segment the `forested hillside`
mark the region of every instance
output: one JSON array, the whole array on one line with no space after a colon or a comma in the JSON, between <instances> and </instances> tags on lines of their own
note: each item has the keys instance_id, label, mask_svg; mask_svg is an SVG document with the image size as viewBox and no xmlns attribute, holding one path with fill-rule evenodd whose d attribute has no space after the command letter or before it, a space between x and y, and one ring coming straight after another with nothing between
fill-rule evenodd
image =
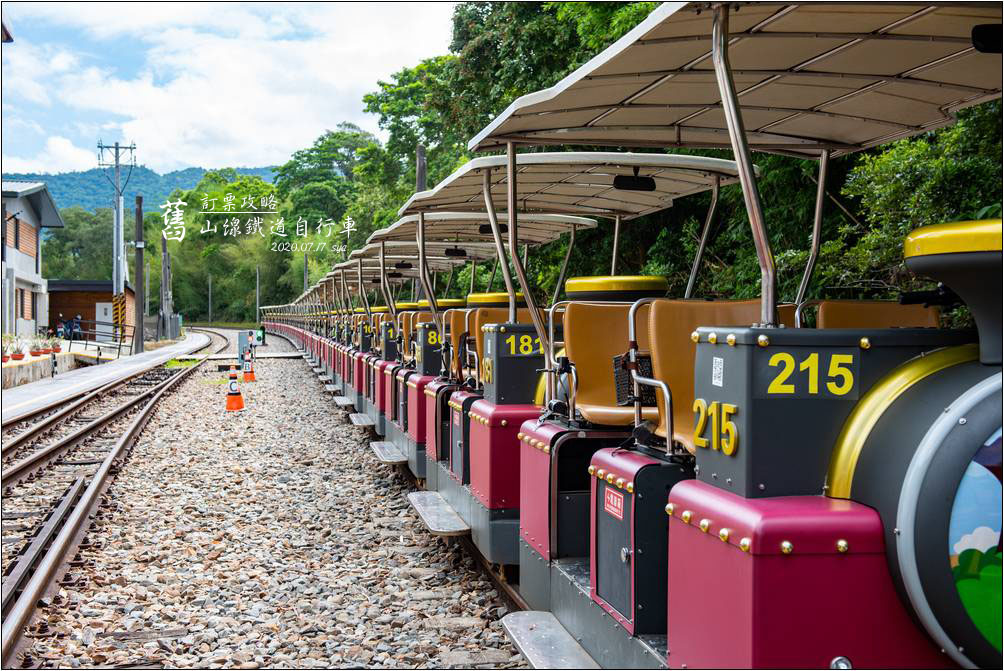
<instances>
[{"instance_id":1,"label":"forested hillside","mask_svg":"<svg viewBox=\"0 0 1004 671\"><path fill-rule=\"evenodd\" d=\"M90 170L53 174L21 173L3 173L3 180L45 181L56 203L60 208L79 207L92 212L100 208L111 208L115 190L108 178L112 176L112 171L95 168ZM137 194L142 194L148 203L162 204L167 196L176 189L189 189L195 186L205 173L206 169L193 167L167 173L162 175L140 164L131 170L127 166L122 168L122 182L125 186L124 195L127 208L134 201ZM273 168L237 168L238 174L258 176L269 182L273 177Z\"/></svg>"},{"instance_id":2,"label":"forested hillside","mask_svg":"<svg viewBox=\"0 0 1004 671\"><path fill-rule=\"evenodd\" d=\"M418 63L376 83L363 102L388 135L386 143L350 124L336 124L276 169L274 184L231 170L209 172L192 184L180 184L170 197L184 201L184 240L169 242L174 259L176 305L190 321L206 315L208 274L213 274L214 317L230 321L253 319L255 267L262 269L262 304L283 303L296 297L303 288L304 244L308 247L309 280L314 281L345 255L336 246L360 247L371 231L394 222L397 210L415 187L415 145L426 145L430 187L469 159L465 143L518 96L552 85L640 22L657 3L459 3L454 10L450 53ZM902 239L911 228L941 221L1001 214L1001 105L996 101L963 111L954 126L831 162L823 230L824 242L809 295L813 297L887 297L916 284L902 265ZM792 300L808 254L815 192L815 162L757 153L765 215L779 271L779 299ZM683 199L671 209L625 224L620 243L620 273L666 274L675 293L683 291L709 195ZM759 292L759 270L739 187L723 188L716 233L706 255L695 296L752 297ZM110 239L110 212L68 212L67 227L46 242L46 267L49 277L106 273L96 248ZM612 227L581 233L568 271L573 275L605 274L609 269ZM566 245L562 239L531 254L528 273L543 295L550 295ZM220 206L229 193L238 205L250 198L268 214L242 217L238 233L220 212L205 214L209 203ZM160 234L160 214L148 216L148 235ZM467 288L466 268L452 284L455 296ZM159 277L159 256L148 246L155 278ZM489 270L484 269L476 284L485 287ZM692 152L729 157L728 152ZM350 217L356 230L344 229Z\"/></svg>"}]
</instances>

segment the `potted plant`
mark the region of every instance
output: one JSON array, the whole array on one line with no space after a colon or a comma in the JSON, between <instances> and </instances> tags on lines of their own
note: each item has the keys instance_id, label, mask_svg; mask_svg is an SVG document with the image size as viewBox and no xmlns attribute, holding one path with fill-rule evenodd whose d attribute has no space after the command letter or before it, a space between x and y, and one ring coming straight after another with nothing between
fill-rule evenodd
<instances>
[{"instance_id":1,"label":"potted plant","mask_svg":"<svg viewBox=\"0 0 1004 671\"><path fill-rule=\"evenodd\" d=\"M53 336L49 338L50 342L51 351L57 353L61 352L61 339L57 336Z\"/></svg>"},{"instance_id":2,"label":"potted plant","mask_svg":"<svg viewBox=\"0 0 1004 671\"><path fill-rule=\"evenodd\" d=\"M11 351L10 356L13 360L18 361L24 359L24 343L23 339L16 335L11 337Z\"/></svg>"},{"instance_id":3,"label":"potted plant","mask_svg":"<svg viewBox=\"0 0 1004 671\"><path fill-rule=\"evenodd\" d=\"M34 357L35 356L40 356L42 353L43 344L41 338L37 336L32 336L29 342L29 354Z\"/></svg>"},{"instance_id":4,"label":"potted plant","mask_svg":"<svg viewBox=\"0 0 1004 671\"><path fill-rule=\"evenodd\" d=\"M51 353L51 344L49 336L39 336L39 344L40 348L39 351L41 355L43 355Z\"/></svg>"},{"instance_id":5,"label":"potted plant","mask_svg":"<svg viewBox=\"0 0 1004 671\"><path fill-rule=\"evenodd\" d=\"M12 346L12 340L11 336L4 334L0 343L0 348L2 348L2 362L5 363L9 362Z\"/></svg>"}]
</instances>

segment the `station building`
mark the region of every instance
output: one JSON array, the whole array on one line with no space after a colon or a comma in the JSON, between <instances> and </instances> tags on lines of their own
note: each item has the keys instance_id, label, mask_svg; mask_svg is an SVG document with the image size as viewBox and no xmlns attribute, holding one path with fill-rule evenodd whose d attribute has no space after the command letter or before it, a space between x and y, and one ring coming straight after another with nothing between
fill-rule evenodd
<instances>
[{"instance_id":1,"label":"station building","mask_svg":"<svg viewBox=\"0 0 1004 671\"><path fill-rule=\"evenodd\" d=\"M42 229L64 227L64 223L45 182L2 181L3 228L2 261L2 328L4 333L16 333L23 336L30 336L36 333L38 327L49 324L47 283L41 274L42 263L41 256Z\"/></svg>"}]
</instances>

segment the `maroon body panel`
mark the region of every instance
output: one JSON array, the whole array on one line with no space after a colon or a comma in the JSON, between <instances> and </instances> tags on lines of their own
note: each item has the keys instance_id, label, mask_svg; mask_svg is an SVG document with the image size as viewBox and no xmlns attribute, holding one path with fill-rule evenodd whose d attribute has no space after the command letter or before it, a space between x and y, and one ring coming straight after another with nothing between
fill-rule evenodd
<instances>
[{"instance_id":1,"label":"maroon body panel","mask_svg":"<svg viewBox=\"0 0 1004 671\"><path fill-rule=\"evenodd\" d=\"M912 620L897 594L888 569L881 521L875 510L851 501L815 496L746 499L695 480L680 482L668 496L672 509L669 527L668 665L677 668L827 668L835 657L847 657L856 668L943 668L952 665ZM706 520L707 531L701 531L701 520Z\"/></svg>"},{"instance_id":2,"label":"maroon body panel","mask_svg":"<svg viewBox=\"0 0 1004 671\"><path fill-rule=\"evenodd\" d=\"M487 509L517 509L520 504L520 442L516 435L522 422L540 417L541 407L533 404L495 405L484 398L474 402L471 408L470 441L470 489Z\"/></svg>"},{"instance_id":3,"label":"maroon body panel","mask_svg":"<svg viewBox=\"0 0 1004 671\"><path fill-rule=\"evenodd\" d=\"M376 363L375 382L375 387L376 403L378 410L386 416L387 414L387 389L389 376L385 372L395 364L391 361L381 360Z\"/></svg>"},{"instance_id":4,"label":"maroon body panel","mask_svg":"<svg viewBox=\"0 0 1004 671\"><path fill-rule=\"evenodd\" d=\"M536 418L524 422L520 428L523 438L519 441L520 449L520 537L545 559L551 560L551 522L552 516L551 505L553 482L552 474L551 447L558 436L568 431L567 427L547 422L540 424Z\"/></svg>"},{"instance_id":5,"label":"maroon body panel","mask_svg":"<svg viewBox=\"0 0 1004 671\"><path fill-rule=\"evenodd\" d=\"M365 362L366 354L360 351L356 351L352 353L353 365L352 385L357 394L364 392L365 368Z\"/></svg>"},{"instance_id":6,"label":"maroon body panel","mask_svg":"<svg viewBox=\"0 0 1004 671\"><path fill-rule=\"evenodd\" d=\"M425 409L427 398L424 392L426 385L437 378L434 376L411 375L406 384L408 396L408 436L417 443L423 443L426 436L426 416Z\"/></svg>"},{"instance_id":7,"label":"maroon body panel","mask_svg":"<svg viewBox=\"0 0 1004 671\"><path fill-rule=\"evenodd\" d=\"M436 378L428 383L425 388L425 443L427 456L436 461L440 460L439 451L437 408L436 396L439 390L454 383L446 378Z\"/></svg>"}]
</instances>

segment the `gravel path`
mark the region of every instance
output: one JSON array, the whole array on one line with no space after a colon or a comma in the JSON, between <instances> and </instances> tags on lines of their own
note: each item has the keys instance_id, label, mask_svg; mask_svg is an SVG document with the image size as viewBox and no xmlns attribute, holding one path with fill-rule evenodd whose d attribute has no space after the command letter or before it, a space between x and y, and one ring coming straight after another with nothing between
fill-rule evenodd
<instances>
[{"instance_id":1,"label":"gravel path","mask_svg":"<svg viewBox=\"0 0 1004 671\"><path fill-rule=\"evenodd\" d=\"M497 619L507 611L492 585L463 551L425 533L407 503L404 479L372 458L365 438L326 397L302 360L258 360L255 383L242 385L247 410L240 413L224 413L224 374L201 370L163 401L111 489L72 576L83 579L63 588L41 612L51 634L35 640L30 654L45 667L136 666L203 667L515 667L523 661L506 640Z\"/></svg>"}]
</instances>

